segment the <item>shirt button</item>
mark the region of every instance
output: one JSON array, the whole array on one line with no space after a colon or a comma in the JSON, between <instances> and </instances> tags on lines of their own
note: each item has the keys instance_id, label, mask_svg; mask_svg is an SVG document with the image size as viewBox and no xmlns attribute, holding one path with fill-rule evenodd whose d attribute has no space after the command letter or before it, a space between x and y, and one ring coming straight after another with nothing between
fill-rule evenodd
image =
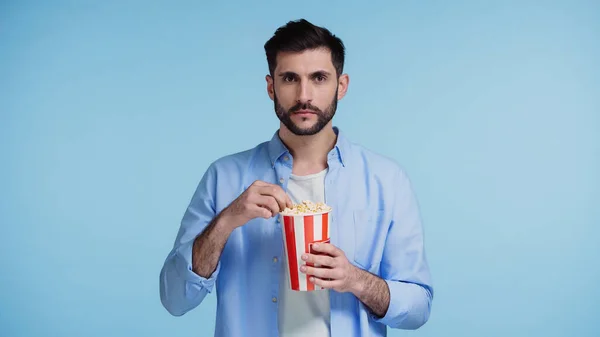
<instances>
[{"instance_id":1,"label":"shirt button","mask_svg":"<svg viewBox=\"0 0 600 337\"><path fill-rule=\"evenodd\" d=\"M277 298L275 297L273 297L272 300L273 303L276 303L277 302Z\"/></svg>"},{"instance_id":2,"label":"shirt button","mask_svg":"<svg viewBox=\"0 0 600 337\"><path fill-rule=\"evenodd\" d=\"M283 184L285 180L283 179L285 178L280 178L279 180L280 184Z\"/></svg>"},{"instance_id":3,"label":"shirt button","mask_svg":"<svg viewBox=\"0 0 600 337\"><path fill-rule=\"evenodd\" d=\"M278 262L278 258L277 257L273 257L273 263L277 263Z\"/></svg>"},{"instance_id":4,"label":"shirt button","mask_svg":"<svg viewBox=\"0 0 600 337\"><path fill-rule=\"evenodd\" d=\"M288 161L289 160L289 156L286 155L283 157L284 161Z\"/></svg>"}]
</instances>

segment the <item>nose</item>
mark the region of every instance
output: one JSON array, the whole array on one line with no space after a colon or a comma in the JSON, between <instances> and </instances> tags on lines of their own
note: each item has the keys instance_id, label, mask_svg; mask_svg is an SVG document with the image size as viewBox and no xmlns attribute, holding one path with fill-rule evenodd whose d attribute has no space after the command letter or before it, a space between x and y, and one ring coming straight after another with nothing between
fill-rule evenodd
<instances>
[{"instance_id":1,"label":"nose","mask_svg":"<svg viewBox=\"0 0 600 337\"><path fill-rule=\"evenodd\" d=\"M313 100L312 93L312 87L311 87L309 82L307 81L301 81L298 86L298 88L297 99L298 103L309 103Z\"/></svg>"}]
</instances>

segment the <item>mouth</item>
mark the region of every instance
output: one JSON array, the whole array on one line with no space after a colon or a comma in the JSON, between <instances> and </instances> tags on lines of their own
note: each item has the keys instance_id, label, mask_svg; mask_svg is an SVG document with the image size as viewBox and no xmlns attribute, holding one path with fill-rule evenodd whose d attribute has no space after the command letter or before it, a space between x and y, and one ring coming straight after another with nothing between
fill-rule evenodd
<instances>
[{"instance_id":1,"label":"mouth","mask_svg":"<svg viewBox=\"0 0 600 337\"><path fill-rule=\"evenodd\" d=\"M294 114L303 115L317 114L316 113L316 112L312 110L299 110L295 112L294 113Z\"/></svg>"}]
</instances>

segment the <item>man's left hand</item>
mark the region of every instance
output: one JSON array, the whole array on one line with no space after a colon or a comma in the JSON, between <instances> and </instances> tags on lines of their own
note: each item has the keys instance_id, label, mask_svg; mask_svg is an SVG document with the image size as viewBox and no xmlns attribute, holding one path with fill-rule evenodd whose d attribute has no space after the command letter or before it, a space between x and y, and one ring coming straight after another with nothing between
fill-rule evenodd
<instances>
[{"instance_id":1,"label":"man's left hand","mask_svg":"<svg viewBox=\"0 0 600 337\"><path fill-rule=\"evenodd\" d=\"M309 281L313 282L315 285L334 290L338 292L355 292L359 284L359 271L357 267L350 263L342 250L329 243L319 243L312 245L313 250L318 253L325 255L309 254L303 254L302 259L308 263L319 265L318 267L302 265L300 270L309 276Z\"/></svg>"}]
</instances>

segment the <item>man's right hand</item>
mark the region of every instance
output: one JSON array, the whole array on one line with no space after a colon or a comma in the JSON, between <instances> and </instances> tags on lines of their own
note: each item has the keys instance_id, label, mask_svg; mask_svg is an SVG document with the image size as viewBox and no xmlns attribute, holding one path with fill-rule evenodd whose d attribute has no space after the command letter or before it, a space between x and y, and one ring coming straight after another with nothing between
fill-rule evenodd
<instances>
[{"instance_id":1,"label":"man's right hand","mask_svg":"<svg viewBox=\"0 0 600 337\"><path fill-rule=\"evenodd\" d=\"M253 183L237 198L227 207L222 211L222 216L229 218L231 221L231 225L235 228L242 226L249 221L255 218L261 217L267 219L272 217L283 211L286 207L291 208L293 204L290 198L280 186L258 180Z\"/></svg>"}]
</instances>

